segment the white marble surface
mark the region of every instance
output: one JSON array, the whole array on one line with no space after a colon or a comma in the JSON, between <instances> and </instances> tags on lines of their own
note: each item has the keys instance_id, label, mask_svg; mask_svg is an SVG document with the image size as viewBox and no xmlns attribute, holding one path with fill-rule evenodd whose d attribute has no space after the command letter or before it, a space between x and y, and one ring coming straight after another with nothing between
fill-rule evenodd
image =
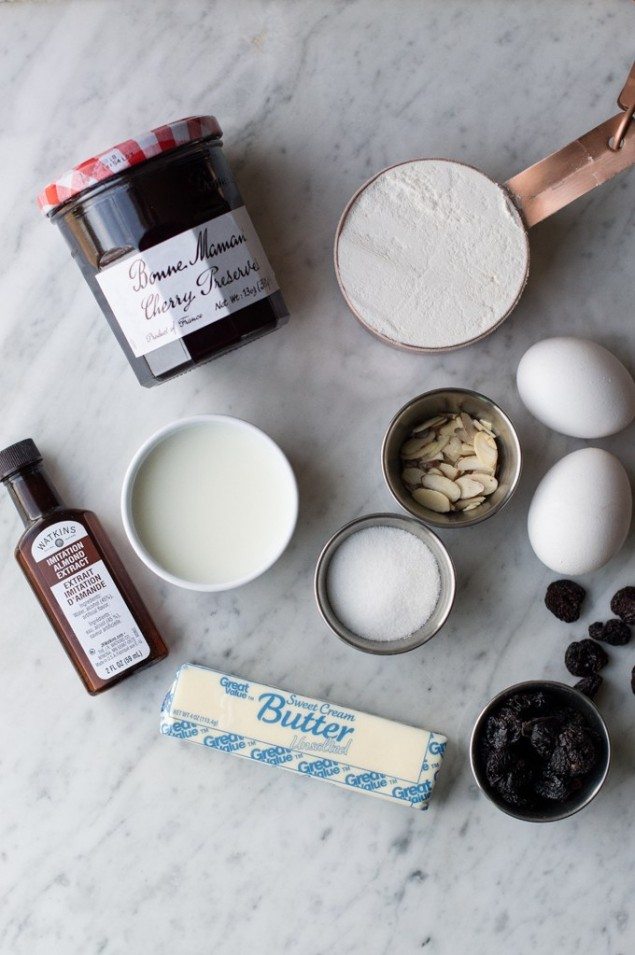
<instances>
[{"instance_id":1,"label":"white marble surface","mask_svg":"<svg viewBox=\"0 0 635 955\"><path fill-rule=\"evenodd\" d=\"M332 234L342 206L362 180L385 164L418 155L455 157L504 179L609 116L631 58L635 9L625 0L526 2L247 0L85 0L81 2L0 4L2 119L0 134L1 441L36 437L69 501L95 507L113 535L171 646L170 659L97 699L86 696L10 556L20 528L7 496L0 501L2 710L0 785L0 952L4 955L216 955L248 952L474 955L541 952L626 955L635 949L632 892L635 700L628 687L633 648L613 651L600 703L615 740L614 766L602 795L582 815L542 828L507 819L479 795L470 775L466 748L475 714L492 694L512 682L531 677L566 678L562 657L567 641L605 612L616 586L635 582L633 535L617 560L585 580L592 594L582 623L567 628L546 613L541 600L551 575L532 555L525 534L526 507L539 475L561 455L584 444L549 432L522 410L514 385L514 368L529 343L553 333L590 334L633 364L633 176L624 175L532 231L532 273L522 304L501 330L476 347L442 357L420 358L390 350L367 335L345 311L331 269ZM140 389L55 229L37 215L32 198L53 173L129 134L195 111L216 113L224 126L228 153L294 316L279 333L156 390ZM341 524L359 514L393 507L380 473L378 452L385 425L402 402L422 390L464 384L498 399L517 422L527 460L521 486L509 510L481 527L444 536L457 565L460 592L449 624L428 647L401 657L380 659L348 649L326 630L314 608L311 573L322 542ZM298 532L283 560L261 580L222 596L196 595L164 586L139 564L125 541L117 510L125 463L148 433L179 415L227 411L258 423L283 445L298 472L302 501ZM159 703L179 663L192 660L432 728L450 736L449 753L432 808L422 815L162 738L157 734ZM601 443L635 468L632 429Z\"/></svg>"}]
</instances>

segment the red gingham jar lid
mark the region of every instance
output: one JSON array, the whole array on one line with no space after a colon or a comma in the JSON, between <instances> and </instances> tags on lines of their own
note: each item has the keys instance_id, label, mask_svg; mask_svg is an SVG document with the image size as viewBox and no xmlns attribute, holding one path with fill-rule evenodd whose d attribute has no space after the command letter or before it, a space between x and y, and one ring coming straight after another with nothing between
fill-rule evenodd
<instances>
[{"instance_id":1,"label":"red gingham jar lid","mask_svg":"<svg viewBox=\"0 0 635 955\"><path fill-rule=\"evenodd\" d=\"M118 144L102 153L83 162L69 170L45 187L36 200L41 210L45 215L86 189L144 161L198 139L210 136L220 138L223 132L214 116L195 116L180 119Z\"/></svg>"}]
</instances>

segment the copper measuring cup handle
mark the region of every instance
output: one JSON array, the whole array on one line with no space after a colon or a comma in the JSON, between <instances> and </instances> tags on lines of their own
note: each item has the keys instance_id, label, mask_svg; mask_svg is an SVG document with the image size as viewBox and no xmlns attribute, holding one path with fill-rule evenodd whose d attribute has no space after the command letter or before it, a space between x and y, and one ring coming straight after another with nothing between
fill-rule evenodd
<instances>
[{"instance_id":1,"label":"copper measuring cup handle","mask_svg":"<svg viewBox=\"0 0 635 955\"><path fill-rule=\"evenodd\" d=\"M632 121L635 110L635 62L617 101L623 111L580 137L573 142L514 176L504 184L528 228L540 222L581 196L635 164L635 125Z\"/></svg>"}]
</instances>

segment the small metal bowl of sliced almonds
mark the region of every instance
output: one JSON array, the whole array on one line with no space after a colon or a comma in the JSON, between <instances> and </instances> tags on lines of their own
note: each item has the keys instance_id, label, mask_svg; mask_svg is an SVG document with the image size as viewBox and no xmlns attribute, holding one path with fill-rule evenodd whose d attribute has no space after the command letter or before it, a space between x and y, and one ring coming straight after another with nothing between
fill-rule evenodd
<instances>
[{"instance_id":1,"label":"small metal bowl of sliced almonds","mask_svg":"<svg viewBox=\"0 0 635 955\"><path fill-rule=\"evenodd\" d=\"M517 485L521 469L521 449L515 429L507 415L490 399L476 392L460 389L437 389L414 398L401 408L390 423L382 445L382 467L387 484L393 496L406 512L437 528L472 526L494 515L509 501Z\"/></svg>"}]
</instances>

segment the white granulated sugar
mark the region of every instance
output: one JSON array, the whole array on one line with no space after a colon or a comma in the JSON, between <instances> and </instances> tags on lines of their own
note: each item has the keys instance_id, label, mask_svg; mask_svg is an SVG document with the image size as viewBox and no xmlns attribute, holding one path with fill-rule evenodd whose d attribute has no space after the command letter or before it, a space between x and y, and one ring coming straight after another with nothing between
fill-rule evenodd
<instances>
[{"instance_id":1,"label":"white granulated sugar","mask_svg":"<svg viewBox=\"0 0 635 955\"><path fill-rule=\"evenodd\" d=\"M440 593L440 572L435 558L424 542L409 532L389 526L362 529L344 540L335 552L329 564L327 579L327 592L332 609L339 621L360 638L390 641L405 638L423 626L435 609Z\"/></svg>"},{"instance_id":2,"label":"white granulated sugar","mask_svg":"<svg viewBox=\"0 0 635 955\"><path fill-rule=\"evenodd\" d=\"M489 331L512 308L526 280L529 253L526 234L519 213L501 187L476 170L455 162L440 160L417 160L388 169L371 182L358 196L344 220L336 252L341 285L354 310L370 328L392 341L419 347L439 348L463 344Z\"/></svg>"}]
</instances>

